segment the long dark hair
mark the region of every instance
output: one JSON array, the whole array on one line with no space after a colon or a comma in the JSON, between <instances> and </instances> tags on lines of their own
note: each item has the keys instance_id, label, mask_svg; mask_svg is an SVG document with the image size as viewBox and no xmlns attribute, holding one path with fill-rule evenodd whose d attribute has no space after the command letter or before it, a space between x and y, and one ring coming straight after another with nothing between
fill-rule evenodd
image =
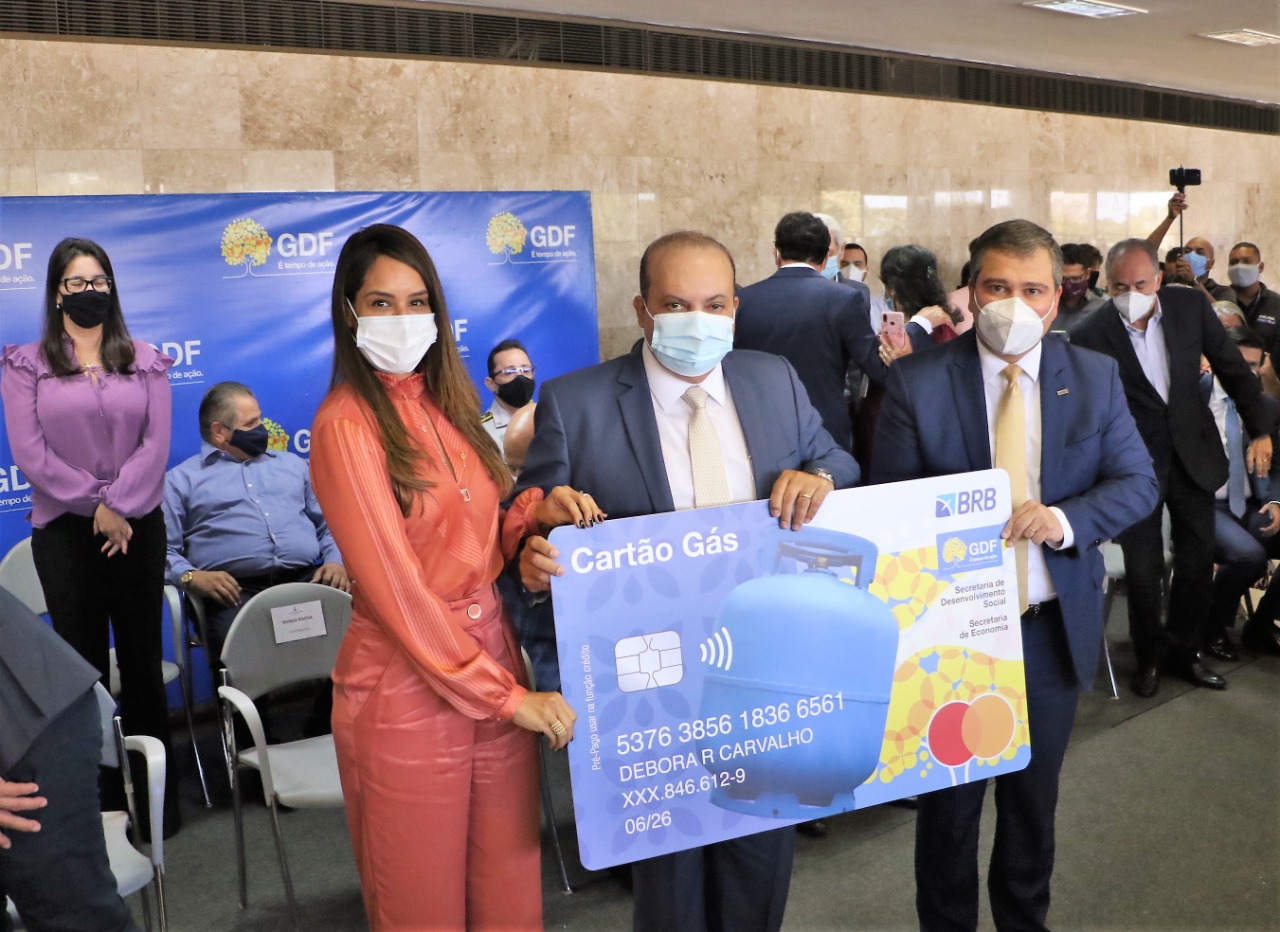
<instances>
[{"instance_id":1,"label":"long dark hair","mask_svg":"<svg viewBox=\"0 0 1280 932\"><path fill-rule=\"evenodd\" d=\"M330 311L336 348L330 389L347 382L372 411L379 428L393 488L403 514L410 515L415 494L435 485L416 476L416 466L435 462L431 451L412 442L373 368L355 346L347 301L353 304L373 263L384 255L416 270L425 284L438 329L437 339L414 370L423 376L427 389L452 425L465 437L498 487L501 499L511 492L512 478L496 447L480 423L478 393L458 353L440 280L430 255L418 239L398 225L378 224L359 230L346 241L336 264Z\"/></svg>"},{"instance_id":2,"label":"long dark hair","mask_svg":"<svg viewBox=\"0 0 1280 932\"><path fill-rule=\"evenodd\" d=\"M115 278L110 260L104 249L92 240L69 237L58 243L50 255L46 277L44 325L39 350L56 376L73 375L80 370L72 364L63 340L67 335L59 302L59 285L69 264L76 258L83 255L94 258L102 267L106 275L114 282ZM100 358L105 371L129 374L135 359L134 346L125 324L120 304L118 287L113 286L110 296L110 306L103 328Z\"/></svg>"},{"instance_id":3,"label":"long dark hair","mask_svg":"<svg viewBox=\"0 0 1280 932\"><path fill-rule=\"evenodd\" d=\"M894 309L903 312L907 319L925 307L939 306L950 315L953 323L959 323L962 319L960 312L949 304L947 293L937 275L937 260L932 252L921 246L911 244L890 248L882 259L880 275L887 291L891 291L894 299Z\"/></svg>"}]
</instances>

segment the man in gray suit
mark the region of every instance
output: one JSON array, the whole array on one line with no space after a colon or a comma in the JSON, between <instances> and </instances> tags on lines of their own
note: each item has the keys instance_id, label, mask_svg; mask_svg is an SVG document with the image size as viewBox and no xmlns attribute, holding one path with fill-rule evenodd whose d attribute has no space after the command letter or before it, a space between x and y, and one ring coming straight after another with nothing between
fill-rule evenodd
<instances>
[{"instance_id":1,"label":"man in gray suit","mask_svg":"<svg viewBox=\"0 0 1280 932\"><path fill-rule=\"evenodd\" d=\"M831 489L852 486L858 479L858 465L829 436L793 368L781 357L748 351L732 351L735 308L733 260L721 243L699 233L681 232L661 237L648 247L640 263L640 292L632 302L644 337L627 355L544 383L518 496L535 496L566 485L589 494L608 517L618 518L768 498L771 513L783 526L798 530L812 518ZM634 928L659 932L747 932L779 929L789 886L795 832L789 827L647 860L634 864ZM532 592L548 590L551 576L562 574L557 552L539 532L527 538L520 562L522 583Z\"/></svg>"},{"instance_id":2,"label":"man in gray suit","mask_svg":"<svg viewBox=\"0 0 1280 932\"><path fill-rule=\"evenodd\" d=\"M100 712L93 689L99 673L7 590L0 589L0 931L10 929L4 908L5 895L11 898L28 930L88 930L137 932L130 910L118 893L108 860L99 807L98 773L103 741Z\"/></svg>"}]
</instances>

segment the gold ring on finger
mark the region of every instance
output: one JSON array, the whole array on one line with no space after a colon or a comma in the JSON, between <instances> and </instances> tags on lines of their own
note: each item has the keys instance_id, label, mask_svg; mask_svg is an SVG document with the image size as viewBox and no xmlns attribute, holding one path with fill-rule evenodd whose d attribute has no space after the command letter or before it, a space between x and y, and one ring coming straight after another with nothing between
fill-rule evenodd
<instances>
[{"instance_id":1,"label":"gold ring on finger","mask_svg":"<svg viewBox=\"0 0 1280 932\"><path fill-rule=\"evenodd\" d=\"M551 723L551 728L554 734L558 737L563 736L566 731L565 726L558 720L556 720Z\"/></svg>"}]
</instances>

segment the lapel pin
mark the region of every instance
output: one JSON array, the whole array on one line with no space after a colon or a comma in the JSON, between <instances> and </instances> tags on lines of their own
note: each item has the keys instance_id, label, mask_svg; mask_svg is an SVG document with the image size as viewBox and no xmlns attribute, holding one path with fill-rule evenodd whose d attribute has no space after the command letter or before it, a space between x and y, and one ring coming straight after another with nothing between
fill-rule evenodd
<instances>
[{"instance_id":1,"label":"lapel pin","mask_svg":"<svg viewBox=\"0 0 1280 932\"><path fill-rule=\"evenodd\" d=\"M1069 394L1069 389L1064 388L1057 391L1057 396L1061 396Z\"/></svg>"}]
</instances>

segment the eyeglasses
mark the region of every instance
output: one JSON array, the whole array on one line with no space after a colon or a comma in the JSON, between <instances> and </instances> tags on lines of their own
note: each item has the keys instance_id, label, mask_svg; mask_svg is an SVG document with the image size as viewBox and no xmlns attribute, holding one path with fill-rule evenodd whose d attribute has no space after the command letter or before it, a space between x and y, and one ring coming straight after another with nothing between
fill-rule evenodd
<instances>
[{"instance_id":1,"label":"eyeglasses","mask_svg":"<svg viewBox=\"0 0 1280 932\"><path fill-rule=\"evenodd\" d=\"M491 377L495 379L501 378L511 379L517 376L535 377L536 367L530 365L526 366L508 367L494 372Z\"/></svg>"},{"instance_id":2,"label":"eyeglasses","mask_svg":"<svg viewBox=\"0 0 1280 932\"><path fill-rule=\"evenodd\" d=\"M91 288L95 291L101 293L110 293L113 288L113 280L102 274L91 279L86 279L82 277L71 277L62 279L60 283L67 293L73 294L83 292Z\"/></svg>"}]
</instances>

